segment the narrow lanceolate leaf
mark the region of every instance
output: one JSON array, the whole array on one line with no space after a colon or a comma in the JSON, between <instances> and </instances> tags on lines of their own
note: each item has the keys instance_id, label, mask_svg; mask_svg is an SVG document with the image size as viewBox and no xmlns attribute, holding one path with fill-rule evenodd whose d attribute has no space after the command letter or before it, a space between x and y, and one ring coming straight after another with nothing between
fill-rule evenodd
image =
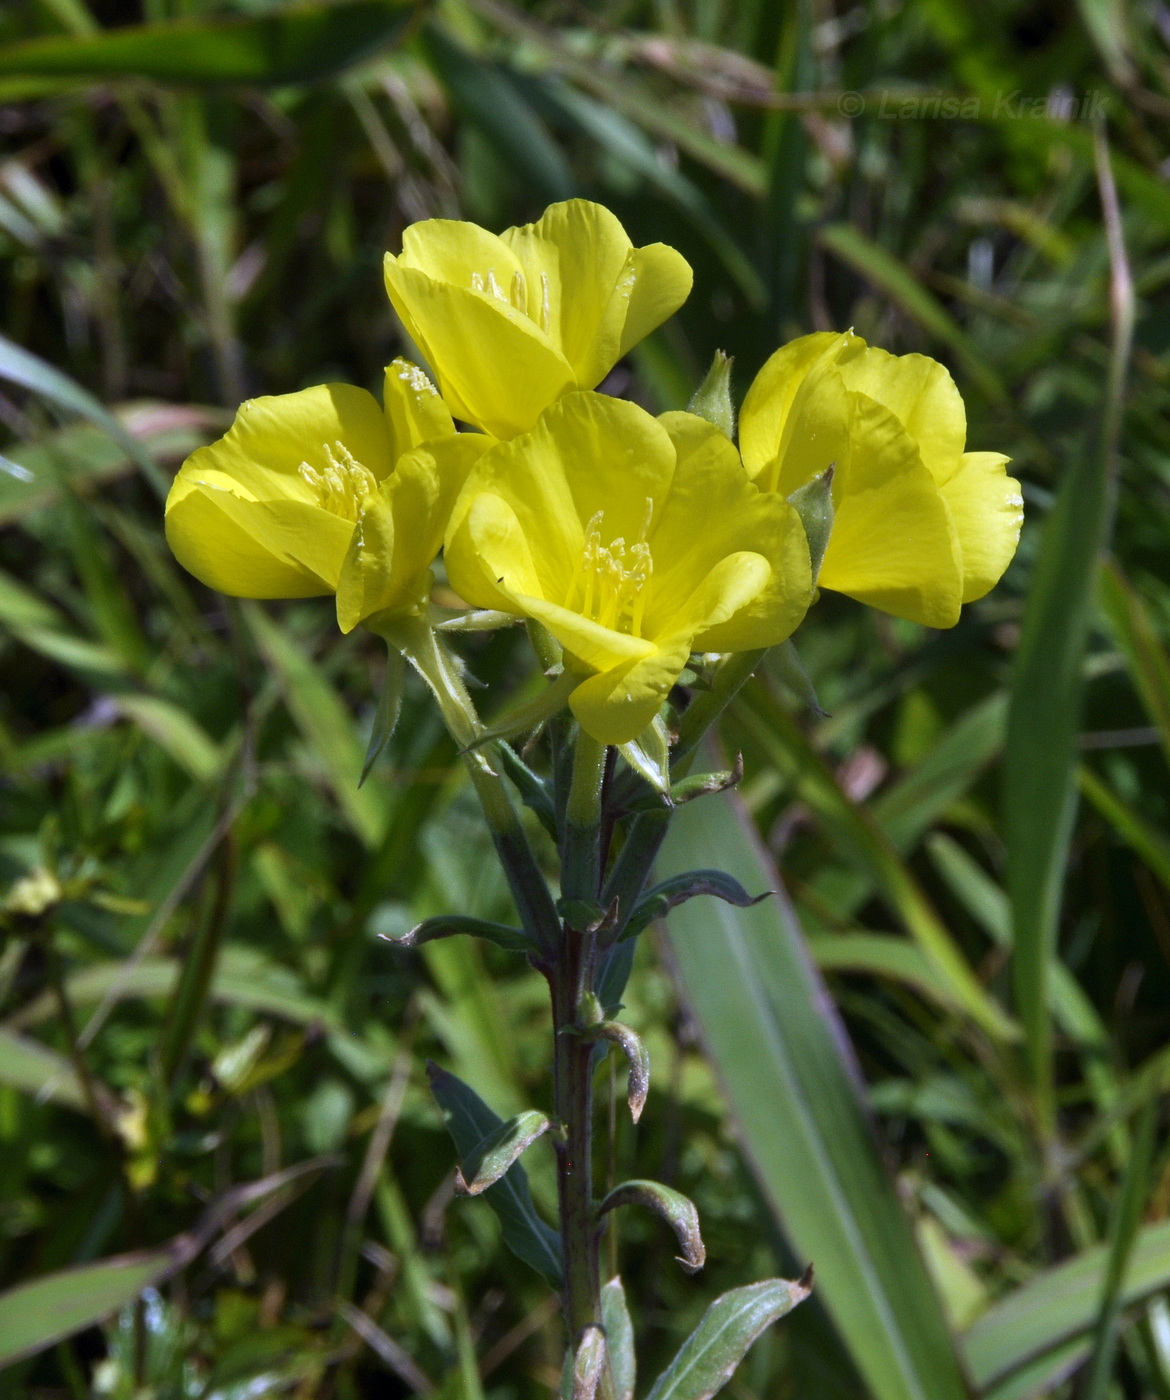
<instances>
[{"instance_id":1,"label":"narrow lanceolate leaf","mask_svg":"<svg viewBox=\"0 0 1170 1400\"><path fill-rule=\"evenodd\" d=\"M82 1112L88 1112L89 1106L85 1091L72 1061L37 1040L19 1035L7 1028L0 1027L0 1084L59 1103ZM100 1102L112 1113L116 1107L114 1096L103 1086L98 1086Z\"/></svg>"},{"instance_id":2,"label":"narrow lanceolate leaf","mask_svg":"<svg viewBox=\"0 0 1170 1400\"><path fill-rule=\"evenodd\" d=\"M681 989L693 1008L705 1046L724 1088L752 1169L796 1253L816 1264L819 1296L825 1304L875 1400L969 1400L967 1387L941 1305L917 1248L910 1222L882 1164L861 1099L860 1078L843 1028L809 958L789 903L783 894L750 908L688 903L672 913L667 932ZM779 876L734 796L691 805L675 815L657 864L662 874L688 871L697 860L715 863L748 887L779 886Z\"/></svg>"},{"instance_id":3,"label":"narrow lanceolate leaf","mask_svg":"<svg viewBox=\"0 0 1170 1400\"><path fill-rule=\"evenodd\" d=\"M405 683L406 665L401 653L391 646L388 650L386 671L376 709L370 737L358 785L363 786L386 743L393 735L399 718Z\"/></svg>"},{"instance_id":4,"label":"narrow lanceolate leaf","mask_svg":"<svg viewBox=\"0 0 1170 1400\"><path fill-rule=\"evenodd\" d=\"M711 895L738 907L749 907L768 897L770 890L754 896L748 894L740 883L722 871L703 869L685 873L663 881L647 890L637 904L622 931L623 939L638 934L655 919L662 918L673 908L699 895Z\"/></svg>"},{"instance_id":5,"label":"narrow lanceolate leaf","mask_svg":"<svg viewBox=\"0 0 1170 1400\"><path fill-rule=\"evenodd\" d=\"M341 5L313 5L252 19L130 26L79 38L59 35L0 46L0 74L95 80L122 77L136 77L183 84L283 84L315 81L366 58L399 35L417 8L408 0L355 0Z\"/></svg>"},{"instance_id":6,"label":"narrow lanceolate leaf","mask_svg":"<svg viewBox=\"0 0 1170 1400\"><path fill-rule=\"evenodd\" d=\"M505 1241L513 1252L543 1275L553 1287L560 1287L563 1265L559 1236L537 1215L523 1167L516 1161L500 1179L486 1189L483 1196L492 1206L500 1220ZM502 1126L502 1121L467 1084L431 1063L428 1070L432 1091L444 1114L448 1128L460 1159L468 1157L488 1135Z\"/></svg>"},{"instance_id":7,"label":"narrow lanceolate leaf","mask_svg":"<svg viewBox=\"0 0 1170 1400\"><path fill-rule=\"evenodd\" d=\"M636 1378L636 1365L633 1326L629 1313L623 1285L620 1276L616 1276L603 1286L601 1295L602 1321L605 1330L610 1383L613 1391L613 1400L633 1400Z\"/></svg>"},{"instance_id":8,"label":"narrow lanceolate leaf","mask_svg":"<svg viewBox=\"0 0 1170 1400\"><path fill-rule=\"evenodd\" d=\"M606 1356L606 1338L602 1327L592 1325L585 1328L575 1355L572 1377L571 1400L596 1400L604 1371Z\"/></svg>"},{"instance_id":9,"label":"narrow lanceolate leaf","mask_svg":"<svg viewBox=\"0 0 1170 1400\"><path fill-rule=\"evenodd\" d=\"M38 1352L112 1315L184 1262L190 1252L190 1241L183 1236L178 1244L155 1250L119 1256L40 1277L0 1294L0 1368Z\"/></svg>"},{"instance_id":10,"label":"narrow lanceolate leaf","mask_svg":"<svg viewBox=\"0 0 1170 1400\"><path fill-rule=\"evenodd\" d=\"M1115 561L1106 561L1100 569L1099 590L1100 606L1125 660L1132 680L1152 723L1157 727L1164 752L1170 761L1170 655L1158 634L1144 602Z\"/></svg>"},{"instance_id":11,"label":"narrow lanceolate leaf","mask_svg":"<svg viewBox=\"0 0 1170 1400\"><path fill-rule=\"evenodd\" d=\"M437 940L463 934L479 937L509 951L526 953L534 950L537 944L522 930L469 916L443 915L424 920L399 939L387 938L387 941L403 947L414 947Z\"/></svg>"},{"instance_id":12,"label":"narrow lanceolate leaf","mask_svg":"<svg viewBox=\"0 0 1170 1400\"><path fill-rule=\"evenodd\" d=\"M1042 1394L1046 1374L1061 1363L1061 1350L1078 1341L1085 1344L1097 1317L1108 1264L1108 1246L1096 1245L1055 1267L1042 1272L1003 1297L971 1326L965 1337L965 1350L980 1394L995 1391L1026 1368L1033 1368L1039 1379L1033 1394ZM1127 1308L1170 1286L1170 1222L1164 1221L1141 1228L1130 1253L1120 1292L1121 1305Z\"/></svg>"},{"instance_id":13,"label":"narrow lanceolate leaf","mask_svg":"<svg viewBox=\"0 0 1170 1400\"><path fill-rule=\"evenodd\" d=\"M606 1039L619 1047L626 1057L628 1065L627 1098L632 1120L636 1124L639 1120L646 1101L649 1086L650 1064L649 1054L640 1037L628 1025L615 1021L604 1021L590 1028L589 1035L593 1038Z\"/></svg>"},{"instance_id":14,"label":"narrow lanceolate leaf","mask_svg":"<svg viewBox=\"0 0 1170 1400\"><path fill-rule=\"evenodd\" d=\"M798 1282L774 1279L730 1291L714 1301L666 1370L658 1378L645 1400L709 1400L721 1390L760 1334L805 1299L811 1291L811 1273Z\"/></svg>"},{"instance_id":15,"label":"narrow lanceolate leaf","mask_svg":"<svg viewBox=\"0 0 1170 1400\"><path fill-rule=\"evenodd\" d=\"M502 1178L528 1147L551 1127L551 1120L539 1111L529 1110L505 1121L486 1135L471 1152L464 1156L461 1167L456 1176L456 1189L458 1193L470 1196L478 1195Z\"/></svg>"},{"instance_id":16,"label":"narrow lanceolate leaf","mask_svg":"<svg viewBox=\"0 0 1170 1400\"><path fill-rule=\"evenodd\" d=\"M677 1260L688 1273L693 1273L702 1268L705 1261L705 1248L701 1236L698 1213L693 1203L683 1194L654 1181L636 1179L620 1184L605 1197L598 1208L598 1216L602 1217L610 1211L624 1205L640 1205L650 1209L660 1216L674 1231L682 1252Z\"/></svg>"}]
</instances>

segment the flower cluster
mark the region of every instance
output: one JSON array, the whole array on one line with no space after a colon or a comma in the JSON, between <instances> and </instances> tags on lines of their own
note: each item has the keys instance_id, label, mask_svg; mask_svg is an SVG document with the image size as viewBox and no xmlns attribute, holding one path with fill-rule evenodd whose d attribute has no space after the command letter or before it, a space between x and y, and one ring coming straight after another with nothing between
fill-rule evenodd
<instances>
[{"instance_id":1,"label":"flower cluster","mask_svg":"<svg viewBox=\"0 0 1170 1400\"><path fill-rule=\"evenodd\" d=\"M178 473L167 504L167 537L179 561L202 581L232 596L271 598L335 594L340 628L425 616L440 549L451 586L471 606L541 623L562 646L571 708L584 730L602 743L625 744L646 730L692 655L767 648L789 638L821 585L933 627L952 626L961 607L993 588L1014 552L1021 522L1021 496L999 453L967 453L964 405L946 369L922 355L892 356L850 333L806 335L777 351L761 369L742 406L738 451L725 431L697 413L652 414L595 390L623 354L679 309L691 289L691 270L678 252L660 244L635 249L615 217L600 206L576 199L551 207L538 222L495 236L469 223L432 219L407 229L402 255L385 259L386 290L400 319L436 379L401 358L388 366L382 407L366 391L337 383L245 402L225 437L191 455ZM802 489L831 481L831 533L813 547L800 510Z\"/></svg>"}]
</instances>

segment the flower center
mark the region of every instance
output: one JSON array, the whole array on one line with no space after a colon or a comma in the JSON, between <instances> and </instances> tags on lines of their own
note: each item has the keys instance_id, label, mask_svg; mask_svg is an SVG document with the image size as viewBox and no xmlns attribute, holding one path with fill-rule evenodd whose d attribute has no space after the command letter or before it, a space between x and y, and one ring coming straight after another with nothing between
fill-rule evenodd
<instances>
[{"instance_id":1,"label":"flower center","mask_svg":"<svg viewBox=\"0 0 1170 1400\"><path fill-rule=\"evenodd\" d=\"M645 590L654 570L651 551L646 539L653 514L653 498L647 498L644 519L638 539L627 546L624 537L616 537L607 546L600 542L605 510L598 510L587 523L581 562L570 589L570 607L579 599L578 611L584 616L612 630L640 638L646 599Z\"/></svg>"},{"instance_id":2,"label":"flower center","mask_svg":"<svg viewBox=\"0 0 1170 1400\"><path fill-rule=\"evenodd\" d=\"M537 317L531 315L528 306L527 284L524 274L518 269L514 271L510 288L507 293L497 280L494 268L489 268L486 275L474 270L471 275L472 290L490 295L508 304L537 323L547 336L550 329L550 286L548 274L544 272L540 273L541 290L541 303Z\"/></svg>"},{"instance_id":3,"label":"flower center","mask_svg":"<svg viewBox=\"0 0 1170 1400\"><path fill-rule=\"evenodd\" d=\"M315 493L319 507L352 522L356 522L361 504L367 496L378 490L378 483L372 472L358 461L340 441L322 444L328 465L320 472L303 460L298 469L303 479Z\"/></svg>"}]
</instances>

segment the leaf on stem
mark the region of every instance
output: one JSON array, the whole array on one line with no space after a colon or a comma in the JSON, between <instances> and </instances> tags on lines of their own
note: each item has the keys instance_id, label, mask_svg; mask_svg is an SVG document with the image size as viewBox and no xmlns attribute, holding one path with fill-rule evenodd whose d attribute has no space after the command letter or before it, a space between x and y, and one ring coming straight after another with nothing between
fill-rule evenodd
<instances>
[{"instance_id":1,"label":"leaf on stem","mask_svg":"<svg viewBox=\"0 0 1170 1400\"><path fill-rule=\"evenodd\" d=\"M756 896L750 896L734 878L718 870L696 870L663 881L649 889L638 902L621 933L623 939L635 936L656 919L663 918L673 908L698 895L711 895L737 907L749 907L767 898L773 891L766 891Z\"/></svg>"},{"instance_id":2,"label":"leaf on stem","mask_svg":"<svg viewBox=\"0 0 1170 1400\"><path fill-rule=\"evenodd\" d=\"M604 1021L588 1029L587 1034L590 1039L605 1039L618 1046L626 1056L629 1070L628 1076L627 1099L632 1121L636 1124L639 1120L646 1101L649 1086L650 1064L649 1054L640 1037L629 1026L616 1021Z\"/></svg>"},{"instance_id":3,"label":"leaf on stem","mask_svg":"<svg viewBox=\"0 0 1170 1400\"><path fill-rule=\"evenodd\" d=\"M526 1175L521 1164L515 1161L501 1178L484 1192L484 1197L492 1206L500 1221L505 1242L516 1255L542 1274L554 1288L562 1283L563 1263L559 1235L536 1214ZM489 1134L501 1126L502 1121L466 1083L430 1062L427 1067L432 1091L444 1115L447 1127L460 1158L466 1159Z\"/></svg>"},{"instance_id":4,"label":"leaf on stem","mask_svg":"<svg viewBox=\"0 0 1170 1400\"><path fill-rule=\"evenodd\" d=\"M604 1371L606 1355L606 1335L602 1328L596 1325L590 1325L585 1328L574 1359L572 1378L571 1400L595 1400Z\"/></svg>"},{"instance_id":5,"label":"leaf on stem","mask_svg":"<svg viewBox=\"0 0 1170 1400\"><path fill-rule=\"evenodd\" d=\"M388 647L387 667L375 714L369 742L358 784L359 788L364 784L383 748L393 734L399 718L404 689L406 666L401 653L392 647Z\"/></svg>"},{"instance_id":6,"label":"leaf on stem","mask_svg":"<svg viewBox=\"0 0 1170 1400\"><path fill-rule=\"evenodd\" d=\"M693 1273L702 1268L705 1261L705 1247L702 1240L697 1209L688 1197L660 1183L643 1179L635 1179L621 1184L607 1195L598 1208L598 1217L602 1217L612 1210L625 1205L642 1205L654 1211L674 1230L682 1251L677 1260L688 1273Z\"/></svg>"},{"instance_id":7,"label":"leaf on stem","mask_svg":"<svg viewBox=\"0 0 1170 1400\"><path fill-rule=\"evenodd\" d=\"M552 1126L551 1121L546 1115L534 1110L529 1110L510 1118L488 1133L471 1152L463 1156L461 1169L456 1173L456 1190L458 1194L473 1196L480 1194L502 1178L528 1147Z\"/></svg>"},{"instance_id":8,"label":"leaf on stem","mask_svg":"<svg viewBox=\"0 0 1170 1400\"><path fill-rule=\"evenodd\" d=\"M482 938L508 951L526 953L535 951L537 944L522 930L469 916L453 915L441 915L424 920L399 939L380 934L384 940L398 947L417 947L429 942L462 934Z\"/></svg>"},{"instance_id":9,"label":"leaf on stem","mask_svg":"<svg viewBox=\"0 0 1170 1400\"><path fill-rule=\"evenodd\" d=\"M464 751L472 751L490 743L510 740L536 730L564 708L569 696L579 683L580 677L566 671L558 676L535 698L512 709L480 732Z\"/></svg>"},{"instance_id":10,"label":"leaf on stem","mask_svg":"<svg viewBox=\"0 0 1170 1400\"><path fill-rule=\"evenodd\" d=\"M614 1394L614 1400L633 1400L636 1377L636 1365L633 1329L620 1276L616 1276L603 1286L601 1294L602 1322L605 1330L610 1381Z\"/></svg>"},{"instance_id":11,"label":"leaf on stem","mask_svg":"<svg viewBox=\"0 0 1170 1400\"><path fill-rule=\"evenodd\" d=\"M782 1279L774 1279L729 1291L711 1304L691 1336L685 1341L666 1371L660 1374L646 1400L709 1400L725 1385L744 1356L762 1332L804 1300L811 1292L812 1274L811 1268L800 1281L794 1282Z\"/></svg>"}]
</instances>

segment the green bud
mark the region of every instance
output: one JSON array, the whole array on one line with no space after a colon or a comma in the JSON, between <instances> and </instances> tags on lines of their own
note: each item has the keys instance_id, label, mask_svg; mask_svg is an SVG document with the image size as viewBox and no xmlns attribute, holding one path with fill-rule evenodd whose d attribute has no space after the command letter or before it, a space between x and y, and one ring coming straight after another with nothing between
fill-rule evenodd
<instances>
[{"instance_id":1,"label":"green bud","mask_svg":"<svg viewBox=\"0 0 1170 1400\"><path fill-rule=\"evenodd\" d=\"M733 358L717 350L709 370L703 382L692 397L688 406L688 411L710 422L730 439L734 441L735 429L735 414L730 391L730 381Z\"/></svg>"},{"instance_id":2,"label":"green bud","mask_svg":"<svg viewBox=\"0 0 1170 1400\"><path fill-rule=\"evenodd\" d=\"M809 547L812 581L815 588L833 525L834 511L831 489L835 468L834 462L821 474L788 496L788 500L800 517L806 533Z\"/></svg>"}]
</instances>

